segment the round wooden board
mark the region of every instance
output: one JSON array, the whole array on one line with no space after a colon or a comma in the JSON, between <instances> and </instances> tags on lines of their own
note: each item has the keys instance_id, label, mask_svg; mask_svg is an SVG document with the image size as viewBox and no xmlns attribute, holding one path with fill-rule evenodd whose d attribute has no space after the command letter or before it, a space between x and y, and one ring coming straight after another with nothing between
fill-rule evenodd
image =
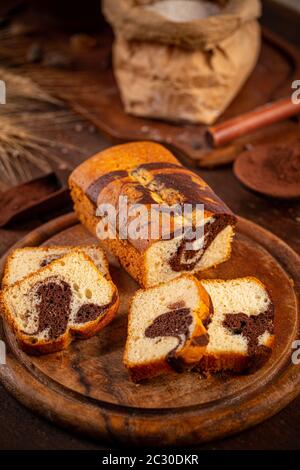
<instances>
[{"instance_id":1,"label":"round wooden board","mask_svg":"<svg viewBox=\"0 0 300 470\"><path fill-rule=\"evenodd\" d=\"M138 285L114 262L110 263L112 276L120 291L121 303L119 312L114 321L97 336L85 341L76 341L66 351L42 357L29 357L19 349L14 336L5 324L2 334L7 345L7 364L0 367L0 378L8 390L25 405L55 422L94 437L127 444L160 445L172 444L193 445L240 431L261 421L274 414L296 397L300 390L300 367L291 363L292 345L298 334L299 310L297 298L300 284L300 258L286 244L266 230L244 219L240 219L231 259L218 267L201 274L201 277L216 277L229 278L251 275L257 276L267 285L276 306L275 330L276 344L270 360L254 374L236 377L220 376L204 378L196 373L171 374L159 377L139 385L131 383L122 362L122 357L126 335L127 312L130 299ZM16 246L63 244L82 244L96 241L78 222L74 214L69 214L53 221L30 233ZM3 269L4 257L0 262Z\"/></svg>"}]
</instances>

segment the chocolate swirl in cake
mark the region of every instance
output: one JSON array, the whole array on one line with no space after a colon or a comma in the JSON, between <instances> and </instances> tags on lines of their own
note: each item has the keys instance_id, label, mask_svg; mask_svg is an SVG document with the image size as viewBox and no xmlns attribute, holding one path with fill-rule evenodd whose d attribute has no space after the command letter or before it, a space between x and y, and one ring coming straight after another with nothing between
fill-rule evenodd
<instances>
[{"instance_id":1,"label":"chocolate swirl in cake","mask_svg":"<svg viewBox=\"0 0 300 470\"><path fill-rule=\"evenodd\" d=\"M47 329L47 335L49 339L55 339L62 335L65 331L67 326L71 310L72 291L70 285L64 281L53 277L45 281L38 283L36 294L38 298L37 308L38 312L38 330L31 334L40 333Z\"/></svg>"},{"instance_id":2,"label":"chocolate swirl in cake","mask_svg":"<svg viewBox=\"0 0 300 470\"><path fill-rule=\"evenodd\" d=\"M189 308L177 308L179 309L170 310L162 314L155 318L151 325L146 328L145 332L145 336L149 338L154 338L161 337L170 336L174 337L178 339L178 344L169 352L169 356L174 354L181 344L189 338L190 333L189 329L193 321L193 317L192 316Z\"/></svg>"},{"instance_id":3,"label":"chocolate swirl in cake","mask_svg":"<svg viewBox=\"0 0 300 470\"><path fill-rule=\"evenodd\" d=\"M176 272L193 270L213 241L222 230L228 225L234 226L236 222L235 217L227 207L214 193L210 187L203 182L200 177L179 165L167 162L149 162L140 165L129 171L125 170L118 170L104 174L94 181L86 190L86 194L93 203L97 204L101 191L108 185L117 180L122 180L120 187L120 195L127 196L130 203L157 204L153 195L154 193L161 202L159 207L166 212L169 207L172 215L175 206L181 207L186 203L196 208L196 204L204 204L204 210L213 213L213 220L204 224L204 237L202 247L196 250L188 250L186 246L197 240L192 236L195 231L195 227L191 229L182 240L175 254L170 257L169 264L172 270ZM131 242L138 247L142 246L136 239ZM177 237L176 231L169 238Z\"/></svg>"},{"instance_id":4,"label":"chocolate swirl in cake","mask_svg":"<svg viewBox=\"0 0 300 470\"><path fill-rule=\"evenodd\" d=\"M109 303L102 306L92 303L87 303L82 305L77 312L74 321L76 323L85 323L93 321L97 319L101 315L112 305L116 302L116 294L114 294L112 299Z\"/></svg>"},{"instance_id":5,"label":"chocolate swirl in cake","mask_svg":"<svg viewBox=\"0 0 300 470\"><path fill-rule=\"evenodd\" d=\"M228 214L223 214L222 218L218 216L215 216L215 220L211 223L205 224L204 229L204 238L202 246L199 250L187 250L187 244L191 244L196 239L188 239L189 237L183 239L181 242L174 255L171 256L169 263L173 271L179 272L184 270L187 271L193 270L197 264L201 259L207 249L220 232L229 224L234 225L235 221L234 216Z\"/></svg>"},{"instance_id":6,"label":"chocolate swirl in cake","mask_svg":"<svg viewBox=\"0 0 300 470\"><path fill-rule=\"evenodd\" d=\"M107 185L116 180L124 178L128 176L128 172L126 171L120 170L116 170L102 175L89 185L86 191L86 195L96 206L97 204L98 197L101 192Z\"/></svg>"},{"instance_id":7,"label":"chocolate swirl in cake","mask_svg":"<svg viewBox=\"0 0 300 470\"><path fill-rule=\"evenodd\" d=\"M257 315L251 315L249 316L244 313L227 313L223 322L223 326L235 335L242 335L247 341L249 355L255 355L260 353L260 349L267 347L259 345L259 337L266 332L273 334L274 328L274 308L273 304L270 304L267 310Z\"/></svg>"},{"instance_id":8,"label":"chocolate swirl in cake","mask_svg":"<svg viewBox=\"0 0 300 470\"><path fill-rule=\"evenodd\" d=\"M207 345L209 342L209 335L207 334L202 334L204 335L196 336L192 339L192 345L195 346L207 346Z\"/></svg>"},{"instance_id":9,"label":"chocolate swirl in cake","mask_svg":"<svg viewBox=\"0 0 300 470\"><path fill-rule=\"evenodd\" d=\"M147 204L150 199L148 191L156 191L161 197L165 203L171 205L185 202L191 204L204 203L205 210L217 213L231 213L227 207L215 194L209 186L203 184L203 181L199 178L197 174L190 173L183 167L174 163L164 162L149 162L138 166L130 171L124 170L118 170L106 173L102 175L89 185L85 192L88 198L96 205L99 196L102 190L114 181L128 178L128 183L139 184L138 190L143 194L143 187L147 196ZM141 182L139 176L140 171L145 171L149 173L149 181ZM173 173L151 173L151 171L163 170L174 169Z\"/></svg>"},{"instance_id":10,"label":"chocolate swirl in cake","mask_svg":"<svg viewBox=\"0 0 300 470\"><path fill-rule=\"evenodd\" d=\"M118 170L106 173L102 175L89 185L85 192L88 198L97 206L97 201L101 191L111 183L117 180L121 180L130 176L132 179L132 183L138 184L138 182L135 178L135 175L141 170L154 170L170 168L180 168L180 166L178 165L166 162L151 162L139 166L135 168L130 172L126 170ZM139 184L137 188L141 195L147 196L145 201L143 197L137 198L140 200L134 201L143 204L154 203L155 201L150 197L149 190L146 185L144 186Z\"/></svg>"},{"instance_id":11,"label":"chocolate swirl in cake","mask_svg":"<svg viewBox=\"0 0 300 470\"><path fill-rule=\"evenodd\" d=\"M179 165L174 163L168 162L147 162L149 163L144 163L138 166L134 171L144 170L153 171L151 170L171 169L179 169L183 168Z\"/></svg>"},{"instance_id":12,"label":"chocolate swirl in cake","mask_svg":"<svg viewBox=\"0 0 300 470\"><path fill-rule=\"evenodd\" d=\"M164 313L155 318L151 325L145 330L145 336L149 338L153 338L171 336L177 338L178 344L168 352L166 359L169 365L177 372L182 372L189 367L181 357L176 357L176 352L180 346L184 344L190 338L190 327L193 321L190 309L182 306L183 302L178 302L168 307L175 307L175 308ZM192 346L205 346L208 344L209 338L208 334L203 334L192 339Z\"/></svg>"},{"instance_id":13,"label":"chocolate swirl in cake","mask_svg":"<svg viewBox=\"0 0 300 470\"><path fill-rule=\"evenodd\" d=\"M32 333L24 333L34 335L47 331L47 338L53 340L65 333L71 314L71 304L73 296L71 286L63 280L53 276L36 284L33 288L38 300L36 307L38 312L38 329ZM115 296L110 303L102 306L97 305L93 303L85 303L79 308L75 316L74 322L78 324L90 322L95 320L109 308L115 301Z\"/></svg>"}]
</instances>

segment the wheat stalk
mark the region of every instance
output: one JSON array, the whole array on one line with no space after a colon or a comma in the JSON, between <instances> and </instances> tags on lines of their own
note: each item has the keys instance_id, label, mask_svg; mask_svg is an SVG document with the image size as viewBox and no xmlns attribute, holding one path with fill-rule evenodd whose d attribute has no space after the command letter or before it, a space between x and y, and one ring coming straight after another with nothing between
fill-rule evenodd
<instances>
[{"instance_id":1,"label":"wheat stalk","mask_svg":"<svg viewBox=\"0 0 300 470\"><path fill-rule=\"evenodd\" d=\"M8 93L7 104L1 107L0 124L0 180L6 183L15 184L28 180L32 177L32 168L36 167L44 173L51 170L50 160L60 165L65 161L54 153L55 149L59 155L62 148L84 153L84 149L65 142L58 142L53 139L42 137L41 133L55 130L57 126L66 128L82 121L76 114L63 107L63 102L46 92L30 78L26 76L20 76L0 66L0 78L6 82Z\"/></svg>"},{"instance_id":2,"label":"wheat stalk","mask_svg":"<svg viewBox=\"0 0 300 470\"><path fill-rule=\"evenodd\" d=\"M17 98L35 100L41 102L59 106L63 105L62 101L54 97L45 91L37 84L33 80L26 76L22 76L18 74L13 73L2 67L0 67L0 78L7 84L8 92L12 94L12 97Z\"/></svg>"},{"instance_id":3,"label":"wheat stalk","mask_svg":"<svg viewBox=\"0 0 300 470\"><path fill-rule=\"evenodd\" d=\"M30 178L31 174L29 167L30 163L44 172L47 172L51 169L46 159L38 157L38 152L44 155L47 153L43 147L36 141L36 137L30 134L26 131L13 125L3 117L0 118L0 126L1 130L0 135L0 154L1 176L2 181L15 184Z\"/></svg>"},{"instance_id":4,"label":"wheat stalk","mask_svg":"<svg viewBox=\"0 0 300 470\"><path fill-rule=\"evenodd\" d=\"M38 168L44 173L51 171L51 166L49 163L50 160L58 165L65 165L64 160L58 156L54 154L55 149L59 151L64 147L73 150L80 151L77 147L71 144L60 143L52 139L44 138L34 134L16 125L12 125L10 121L0 116L0 158L1 180L5 182L16 184L22 181L30 179L31 175L30 166L32 165Z\"/></svg>"}]
</instances>

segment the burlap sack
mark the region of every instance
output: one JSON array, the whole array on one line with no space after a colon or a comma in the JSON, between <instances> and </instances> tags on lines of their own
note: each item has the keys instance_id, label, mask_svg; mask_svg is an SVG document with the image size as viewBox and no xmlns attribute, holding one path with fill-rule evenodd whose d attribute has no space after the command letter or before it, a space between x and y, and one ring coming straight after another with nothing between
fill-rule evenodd
<instances>
[{"instance_id":1,"label":"burlap sack","mask_svg":"<svg viewBox=\"0 0 300 470\"><path fill-rule=\"evenodd\" d=\"M206 19L186 22L170 21L174 32L172 38L176 45L172 43L169 35L164 35L162 30L147 28L142 35L142 29L139 28L144 19L138 19L138 28L124 28L124 18L121 4L126 4L127 12L131 18L133 10L140 10L141 6L133 6L138 2L149 2L149 0L104 0L104 12L112 22L116 35L114 47L114 70L126 112L131 114L165 119L175 121L186 121L196 123L212 124L220 115L236 95L255 65L260 48L260 28L255 18L259 11L259 3L254 0L245 1L229 0L218 15L210 16ZM232 17L224 12L235 8L235 12L240 11L239 21L233 26ZM192 23L192 35L178 35L178 24L187 31ZM111 8L106 5L119 4L119 10L112 19ZM199 37L196 36L195 27L194 23L198 23ZM225 25L232 25L223 29L220 26L223 20ZM211 1L211 8L219 8ZM152 0L151 4L161 3ZM187 5L192 0L185 0ZM248 4L244 9L241 4ZM114 21L117 16L120 22ZM170 0L170 4L175 2ZM200 0L195 1L200 4Z\"/></svg>"}]
</instances>

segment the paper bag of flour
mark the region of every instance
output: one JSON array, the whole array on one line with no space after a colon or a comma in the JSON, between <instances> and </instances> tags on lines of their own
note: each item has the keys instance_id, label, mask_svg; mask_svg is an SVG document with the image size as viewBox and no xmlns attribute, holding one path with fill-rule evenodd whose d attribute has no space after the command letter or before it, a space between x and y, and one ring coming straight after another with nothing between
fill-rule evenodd
<instances>
[{"instance_id":1,"label":"paper bag of flour","mask_svg":"<svg viewBox=\"0 0 300 470\"><path fill-rule=\"evenodd\" d=\"M235 96L255 66L260 48L260 29L257 19L260 14L260 2L256 0L205 1L201 0L103 0L103 12L115 31L114 56L114 71L126 112L134 115L160 118L175 121L185 121L197 123L211 124L218 118Z\"/></svg>"}]
</instances>

